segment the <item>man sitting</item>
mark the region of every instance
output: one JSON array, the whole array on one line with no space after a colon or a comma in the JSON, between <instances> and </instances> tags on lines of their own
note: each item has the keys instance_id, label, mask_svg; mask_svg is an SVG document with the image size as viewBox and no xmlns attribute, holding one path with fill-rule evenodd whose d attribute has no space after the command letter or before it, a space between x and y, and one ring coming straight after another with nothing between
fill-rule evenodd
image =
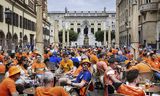
<instances>
[{"instance_id":1,"label":"man sitting","mask_svg":"<svg viewBox=\"0 0 160 96\"><path fill-rule=\"evenodd\" d=\"M86 84L87 86L90 81L92 76L89 70L90 65L91 67L91 62L87 59L86 59L82 61L81 65L83 69L82 70L77 77L75 81L73 81L67 78L62 78L58 81L61 82L59 83L64 82L74 87L77 87L77 92L78 90L77 94L78 92L80 96L85 96L86 86Z\"/></svg>"},{"instance_id":2,"label":"man sitting","mask_svg":"<svg viewBox=\"0 0 160 96\"><path fill-rule=\"evenodd\" d=\"M145 95L144 91L140 88L136 86L139 81L138 82L139 79L138 74L139 76L139 71L136 69L128 71L126 75L126 78L128 82L127 86L126 84L118 83L114 82L113 86L114 86L118 93L124 94L126 96L126 95L129 96L145 96Z\"/></svg>"},{"instance_id":3,"label":"man sitting","mask_svg":"<svg viewBox=\"0 0 160 96\"><path fill-rule=\"evenodd\" d=\"M54 77L52 73L50 72L45 72L44 75L43 80L44 86L38 87L37 87L35 92L35 96L69 96L69 94L65 91L63 87L59 87L59 86L54 87L54 81L55 83L54 78Z\"/></svg>"}]
</instances>

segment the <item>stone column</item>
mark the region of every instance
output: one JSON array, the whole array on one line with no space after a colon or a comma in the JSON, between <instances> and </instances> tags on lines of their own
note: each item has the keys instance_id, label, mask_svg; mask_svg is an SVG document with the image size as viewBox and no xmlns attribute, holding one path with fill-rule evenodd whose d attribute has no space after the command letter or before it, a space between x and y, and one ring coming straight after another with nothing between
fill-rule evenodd
<instances>
[{"instance_id":1,"label":"stone column","mask_svg":"<svg viewBox=\"0 0 160 96\"><path fill-rule=\"evenodd\" d=\"M95 33L96 32L98 31L97 25L97 21L95 21L94 26L95 26L94 31L94 35Z\"/></svg>"},{"instance_id":2,"label":"stone column","mask_svg":"<svg viewBox=\"0 0 160 96\"><path fill-rule=\"evenodd\" d=\"M103 42L104 44L102 45L106 46L106 30L104 30L104 38Z\"/></svg>"},{"instance_id":3,"label":"stone column","mask_svg":"<svg viewBox=\"0 0 160 96\"><path fill-rule=\"evenodd\" d=\"M44 45L43 36L43 32L42 27L43 29L42 22L43 24L42 19L42 0L38 0L37 5L37 24L36 28L37 26L36 31L37 29L36 34L36 47L39 52L42 56L43 58L44 49Z\"/></svg>"},{"instance_id":4,"label":"stone column","mask_svg":"<svg viewBox=\"0 0 160 96\"><path fill-rule=\"evenodd\" d=\"M132 15L133 13L132 18L132 28L133 26L131 33L131 44L132 50L130 51L132 51L134 55L134 59L137 59L138 57L138 42L139 44L138 39L138 9L137 0L133 0L132 6L133 10L133 11Z\"/></svg>"},{"instance_id":5,"label":"stone column","mask_svg":"<svg viewBox=\"0 0 160 96\"><path fill-rule=\"evenodd\" d=\"M77 22L75 20L74 25L74 31L77 32Z\"/></svg>"},{"instance_id":6,"label":"stone column","mask_svg":"<svg viewBox=\"0 0 160 96\"><path fill-rule=\"evenodd\" d=\"M55 20L54 25L54 41L57 46L59 43L59 39L58 32L59 34L58 29L58 20Z\"/></svg>"},{"instance_id":7,"label":"stone column","mask_svg":"<svg viewBox=\"0 0 160 96\"><path fill-rule=\"evenodd\" d=\"M109 26L108 37L108 48L112 47L111 46L111 30L112 32L111 26Z\"/></svg>"},{"instance_id":8,"label":"stone column","mask_svg":"<svg viewBox=\"0 0 160 96\"><path fill-rule=\"evenodd\" d=\"M115 47L119 47L119 8L117 4L116 11L116 26L115 39ZM118 1L117 0L117 2L118 2Z\"/></svg>"},{"instance_id":9,"label":"stone column","mask_svg":"<svg viewBox=\"0 0 160 96\"><path fill-rule=\"evenodd\" d=\"M67 47L69 47L70 46L69 41L69 30L67 30Z\"/></svg>"},{"instance_id":10,"label":"stone column","mask_svg":"<svg viewBox=\"0 0 160 96\"><path fill-rule=\"evenodd\" d=\"M66 47L65 46L65 29L63 29L62 40L62 48Z\"/></svg>"}]
</instances>

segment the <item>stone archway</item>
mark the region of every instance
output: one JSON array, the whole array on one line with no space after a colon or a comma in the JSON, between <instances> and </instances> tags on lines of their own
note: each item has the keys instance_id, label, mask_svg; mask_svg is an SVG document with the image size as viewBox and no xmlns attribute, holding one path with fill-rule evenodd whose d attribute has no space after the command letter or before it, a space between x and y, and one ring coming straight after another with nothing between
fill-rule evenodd
<instances>
[{"instance_id":1,"label":"stone archway","mask_svg":"<svg viewBox=\"0 0 160 96\"><path fill-rule=\"evenodd\" d=\"M5 35L3 31L0 31L0 45L2 49L3 49L3 48L5 45Z\"/></svg>"},{"instance_id":2,"label":"stone archway","mask_svg":"<svg viewBox=\"0 0 160 96\"><path fill-rule=\"evenodd\" d=\"M6 45L8 50L11 50L12 48L12 38L11 33L7 33L6 38Z\"/></svg>"},{"instance_id":3,"label":"stone archway","mask_svg":"<svg viewBox=\"0 0 160 96\"><path fill-rule=\"evenodd\" d=\"M13 35L12 42L13 40L12 46L12 50L13 50L17 51L18 49L19 42L18 41L18 37L16 33Z\"/></svg>"},{"instance_id":4,"label":"stone archway","mask_svg":"<svg viewBox=\"0 0 160 96\"><path fill-rule=\"evenodd\" d=\"M27 46L28 41L28 37L25 35L23 38L23 45L24 47Z\"/></svg>"},{"instance_id":5,"label":"stone archway","mask_svg":"<svg viewBox=\"0 0 160 96\"><path fill-rule=\"evenodd\" d=\"M13 42L15 46L18 46L18 37L16 33L13 35Z\"/></svg>"}]
</instances>

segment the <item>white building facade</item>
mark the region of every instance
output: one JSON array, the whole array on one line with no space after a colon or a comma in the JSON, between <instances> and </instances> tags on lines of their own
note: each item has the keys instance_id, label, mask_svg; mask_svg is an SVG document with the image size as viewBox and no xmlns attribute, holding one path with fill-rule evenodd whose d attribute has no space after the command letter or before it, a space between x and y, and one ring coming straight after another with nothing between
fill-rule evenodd
<instances>
[{"instance_id":1,"label":"white building facade","mask_svg":"<svg viewBox=\"0 0 160 96\"><path fill-rule=\"evenodd\" d=\"M49 12L48 16L50 17L51 29L52 31L53 29L54 37L54 42L59 43L58 37L58 33L59 31L64 29L65 30L72 30L79 33L77 41L72 42L68 42L70 43L70 46L81 46L86 45L85 37L86 39L87 37L87 45L92 46L101 46L104 44L101 42L96 41L95 34L98 31L105 31L109 30L109 25L112 30L113 33L115 30L115 12L108 12L104 7L104 11L68 11L66 7L65 11L55 11Z\"/></svg>"}]
</instances>

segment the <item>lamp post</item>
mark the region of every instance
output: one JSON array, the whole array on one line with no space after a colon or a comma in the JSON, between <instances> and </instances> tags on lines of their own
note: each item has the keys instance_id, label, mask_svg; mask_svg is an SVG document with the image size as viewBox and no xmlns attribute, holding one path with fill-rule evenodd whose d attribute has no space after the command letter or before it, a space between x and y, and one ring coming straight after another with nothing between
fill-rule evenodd
<instances>
[{"instance_id":1,"label":"lamp post","mask_svg":"<svg viewBox=\"0 0 160 96\"><path fill-rule=\"evenodd\" d=\"M11 23L12 11L8 8L6 8L5 13L6 22L8 25L8 34L10 31L10 26L9 26ZM7 41L5 44L5 47L7 43L8 44L7 46L10 45L10 42L9 45L8 43ZM12 33L12 35L13 35L13 34Z\"/></svg>"}]
</instances>

